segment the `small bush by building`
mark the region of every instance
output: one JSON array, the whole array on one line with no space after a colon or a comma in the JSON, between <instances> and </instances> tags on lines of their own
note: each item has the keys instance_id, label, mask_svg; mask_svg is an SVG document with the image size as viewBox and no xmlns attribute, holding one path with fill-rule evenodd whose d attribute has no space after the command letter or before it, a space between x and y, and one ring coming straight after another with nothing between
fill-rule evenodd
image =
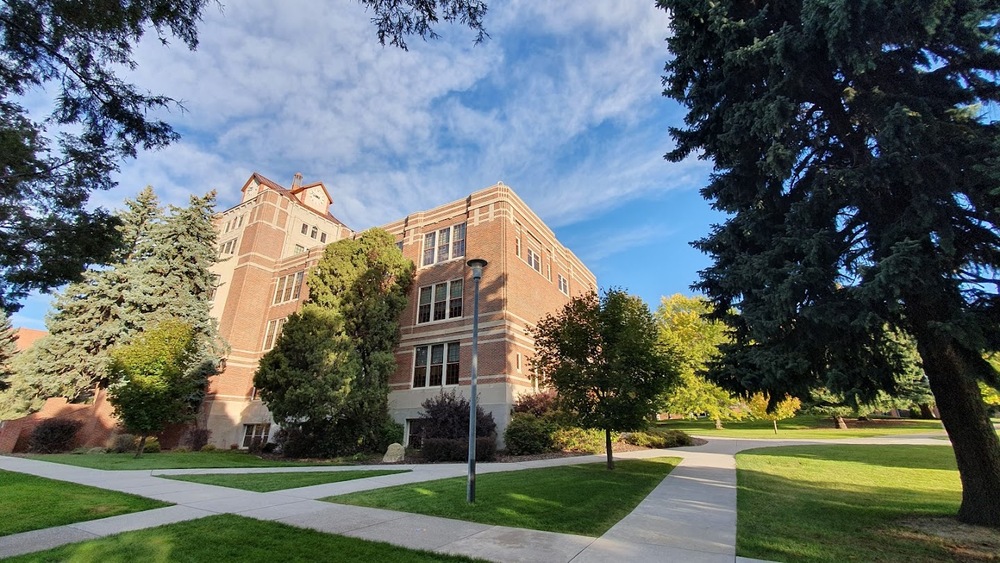
<instances>
[{"instance_id":1,"label":"small bush by building","mask_svg":"<svg viewBox=\"0 0 1000 563\"><path fill-rule=\"evenodd\" d=\"M82 425L80 421L52 418L43 421L32 431L29 441L29 450L35 453L56 453L69 451L73 449L76 435Z\"/></svg>"},{"instance_id":2,"label":"small bush by building","mask_svg":"<svg viewBox=\"0 0 1000 563\"><path fill-rule=\"evenodd\" d=\"M531 411L516 413L504 433L507 452L511 455L534 455L548 452L554 449L553 433L557 428L555 424L544 418L531 414Z\"/></svg>"}]
</instances>

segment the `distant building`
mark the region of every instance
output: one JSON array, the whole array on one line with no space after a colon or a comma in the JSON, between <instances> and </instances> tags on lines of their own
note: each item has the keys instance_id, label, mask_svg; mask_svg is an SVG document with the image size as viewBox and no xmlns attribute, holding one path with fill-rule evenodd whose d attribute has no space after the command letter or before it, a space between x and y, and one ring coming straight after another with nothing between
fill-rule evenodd
<instances>
[{"instance_id":1,"label":"distant building","mask_svg":"<svg viewBox=\"0 0 1000 563\"><path fill-rule=\"evenodd\" d=\"M48 335L47 331L22 327L15 329L15 332L17 339L15 343L18 352L26 350L33 346L38 340Z\"/></svg>"},{"instance_id":2,"label":"distant building","mask_svg":"<svg viewBox=\"0 0 1000 563\"><path fill-rule=\"evenodd\" d=\"M596 278L508 186L498 183L463 199L405 217L382 227L395 236L402 251L417 267L408 307L401 317L401 342L396 351L397 370L390 380L390 414L406 427L407 442L418 434L420 406L424 399L453 389L466 396L470 379L473 284L466 260L479 257L489 261L481 280L478 389L481 406L495 417L501 440L516 395L536 388L528 363L534 352L533 340L526 330L545 314L556 311L572 297L596 288ZM242 203L217 215L221 260L212 271L219 277L212 312L220 324L220 332L231 346L224 372L212 378L202 413L202 423L212 431L212 442L221 447L246 447L254 437L267 437L274 428L269 412L256 395L252 379L261 356L273 347L287 318L308 296L304 273L320 259L325 245L356 234L327 211L333 202L323 183L303 185L298 173L288 189L255 173L244 185Z\"/></svg>"}]
</instances>

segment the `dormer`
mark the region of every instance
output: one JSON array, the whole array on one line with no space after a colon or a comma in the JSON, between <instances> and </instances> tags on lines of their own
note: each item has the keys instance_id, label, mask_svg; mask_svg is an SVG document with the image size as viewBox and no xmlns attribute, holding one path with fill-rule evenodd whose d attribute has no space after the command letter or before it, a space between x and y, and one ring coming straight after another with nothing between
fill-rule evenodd
<instances>
[{"instance_id":1,"label":"dormer","mask_svg":"<svg viewBox=\"0 0 1000 563\"><path fill-rule=\"evenodd\" d=\"M321 182L318 182L306 185L302 185L302 175L296 172L290 191L293 196L302 204L325 216L329 213L329 207L332 205L333 201L325 187Z\"/></svg>"}]
</instances>

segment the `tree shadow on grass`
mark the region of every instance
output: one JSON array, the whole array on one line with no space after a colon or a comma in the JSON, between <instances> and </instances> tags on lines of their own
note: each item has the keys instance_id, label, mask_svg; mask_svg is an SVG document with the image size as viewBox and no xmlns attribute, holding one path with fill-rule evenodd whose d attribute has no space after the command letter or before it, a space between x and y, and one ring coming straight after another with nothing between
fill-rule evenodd
<instances>
[{"instance_id":1,"label":"tree shadow on grass","mask_svg":"<svg viewBox=\"0 0 1000 563\"><path fill-rule=\"evenodd\" d=\"M740 454L747 454L780 458L797 458L843 462L851 462L886 467L939 470L957 470L954 454L948 444L936 445L856 445L841 444L835 445L779 446L745 450Z\"/></svg>"}]
</instances>

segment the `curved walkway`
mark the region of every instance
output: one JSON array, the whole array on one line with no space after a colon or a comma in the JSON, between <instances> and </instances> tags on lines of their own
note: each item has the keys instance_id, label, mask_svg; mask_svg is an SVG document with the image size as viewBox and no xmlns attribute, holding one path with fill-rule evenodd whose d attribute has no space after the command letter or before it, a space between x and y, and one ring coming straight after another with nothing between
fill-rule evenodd
<instances>
[{"instance_id":1,"label":"curved walkway","mask_svg":"<svg viewBox=\"0 0 1000 563\"><path fill-rule=\"evenodd\" d=\"M902 444L949 445L949 441L922 436L900 436L888 438L795 441L711 438L707 445L616 454L617 459L677 456L684 460L626 517L598 538L473 523L428 516L322 502L316 499L357 491L466 475L465 464L404 465L394 466L411 472L265 493L159 478L166 474L331 471L386 467L371 466L105 471L0 455L0 469L104 488L174 503L169 507L0 537L0 558L33 552L89 539L224 513L234 514L406 547L501 561L588 563L610 561L747 562L752 560L736 556L736 488L735 453L751 448L813 444ZM552 459L519 463L486 463L477 465L477 474L603 461L604 455Z\"/></svg>"}]
</instances>

